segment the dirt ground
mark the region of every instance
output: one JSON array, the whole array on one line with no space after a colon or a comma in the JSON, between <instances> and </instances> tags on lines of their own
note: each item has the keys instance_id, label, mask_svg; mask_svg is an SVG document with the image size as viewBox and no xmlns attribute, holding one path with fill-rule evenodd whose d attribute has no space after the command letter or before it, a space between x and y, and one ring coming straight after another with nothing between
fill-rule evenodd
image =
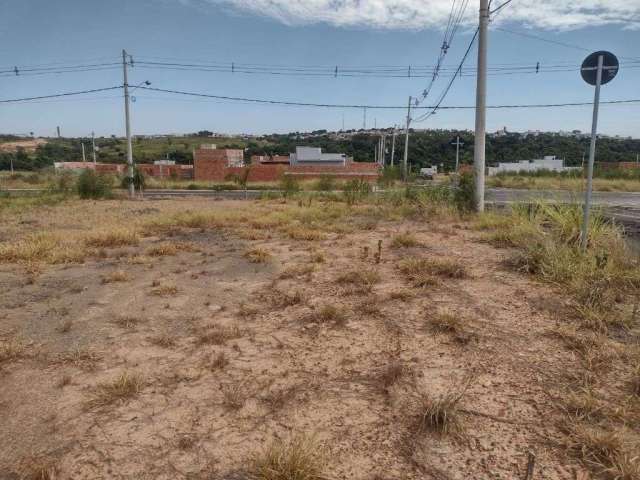
<instances>
[{"instance_id":1,"label":"dirt ground","mask_svg":"<svg viewBox=\"0 0 640 480\"><path fill-rule=\"evenodd\" d=\"M462 221L381 220L309 240L297 240L266 227L243 234L223 228L179 228L143 237L138 245L96 249L81 263L46 265L34 272L20 263L0 263L0 339L20 346L0 364L0 480L17 478L46 466L60 478L86 479L107 478L175 479L242 478L249 457L274 439L302 433L316 436L330 453L326 471L330 478L369 479L512 479L525 477L529 451L535 455L535 479L589 478L563 451L552 394L577 359L547 332L561 319L565 300L561 294L503 266L509 250L498 250L480 240L480 234ZM197 200L74 203L74 215L64 214L65 204L42 210L25 212L1 235L4 242L41 229L82 230L84 215L125 215L134 210L140 222L166 211L252 210L255 203ZM415 430L421 395L435 396L460 391L460 432L449 434ZM432 284L417 288L397 267L406 258L446 259L467 270L463 278L439 278ZM101 397L102 387L125 373L138 381L135 394L118 399ZM461 330L436 332L428 321L439 313L449 313L461 320ZM417 246L391 247L393 237L408 232L420 241ZM375 280L363 285L348 279L351 272L376 272ZM390 365L400 365L396 379L384 380ZM167 240L183 247L157 254ZM248 256L250 250L271 255ZM327 306L335 307L327 318Z\"/></svg>"},{"instance_id":2,"label":"dirt ground","mask_svg":"<svg viewBox=\"0 0 640 480\"><path fill-rule=\"evenodd\" d=\"M32 152L36 150L38 146L48 143L45 139L36 139L23 140L7 142L0 143L0 152L16 152L20 148L21 148L28 152Z\"/></svg>"}]
</instances>

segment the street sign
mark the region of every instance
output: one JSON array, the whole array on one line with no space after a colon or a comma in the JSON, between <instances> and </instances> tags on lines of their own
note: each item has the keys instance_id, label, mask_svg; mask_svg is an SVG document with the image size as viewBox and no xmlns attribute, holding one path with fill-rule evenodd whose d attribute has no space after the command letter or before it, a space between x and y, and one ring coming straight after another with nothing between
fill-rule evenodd
<instances>
[{"instance_id":1,"label":"street sign","mask_svg":"<svg viewBox=\"0 0 640 480\"><path fill-rule=\"evenodd\" d=\"M597 80L598 60L601 55L603 58L603 64L601 84L602 85L606 84L613 80L617 74L619 69L619 61L615 55L606 51L601 51L590 54L584 61L581 68L581 75L585 82L595 87Z\"/></svg>"},{"instance_id":2,"label":"street sign","mask_svg":"<svg viewBox=\"0 0 640 480\"><path fill-rule=\"evenodd\" d=\"M617 75L619 68L619 62L615 55L609 52L603 51L599 51L588 56L583 63L581 70L581 74L586 83L595 86L591 139L590 145L589 160L587 167L587 179L585 193L585 197L583 219L581 231L581 245L583 250L587 249L589 241L588 235L593 179L593 174L596 150L597 130L601 86L611 81Z\"/></svg>"}]
</instances>

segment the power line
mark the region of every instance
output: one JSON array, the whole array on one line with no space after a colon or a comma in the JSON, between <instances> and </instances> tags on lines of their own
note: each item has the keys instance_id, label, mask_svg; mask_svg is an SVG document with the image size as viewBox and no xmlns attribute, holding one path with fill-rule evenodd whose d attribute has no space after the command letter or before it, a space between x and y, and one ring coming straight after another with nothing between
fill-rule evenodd
<instances>
[{"instance_id":1,"label":"power line","mask_svg":"<svg viewBox=\"0 0 640 480\"><path fill-rule=\"evenodd\" d=\"M101 92L119 89L124 88L121 86L114 86L112 87L100 88L96 89L86 90L71 92L67 92L54 94L20 98L16 99L8 99L0 100L0 103L13 103L22 102L52 98L65 97L93 93Z\"/></svg>"}]
</instances>

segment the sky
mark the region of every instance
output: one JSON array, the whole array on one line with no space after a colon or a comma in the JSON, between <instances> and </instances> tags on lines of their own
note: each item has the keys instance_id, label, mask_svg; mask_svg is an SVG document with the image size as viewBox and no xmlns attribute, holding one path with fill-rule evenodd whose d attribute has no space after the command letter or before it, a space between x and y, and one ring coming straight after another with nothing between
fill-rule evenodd
<instances>
[{"instance_id":1,"label":"sky","mask_svg":"<svg viewBox=\"0 0 640 480\"><path fill-rule=\"evenodd\" d=\"M405 124L407 97L421 95L431 79L404 75L405 69L435 65L452 7L462 6L463 0L23 0L0 0L0 100L122 86L122 49L126 49L135 64L129 70L129 85L150 81L153 88L238 97L311 103L396 106L400 108L366 111L366 127L388 127ZM492 18L489 36L489 64L488 105L592 102L594 90L580 78L578 67L590 51L608 50L619 56L621 67L618 76L602 89L602 101L640 98L640 0L513 0ZM365 114L362 108L319 108L259 104L179 95L136 89L131 107L133 134L187 133L204 129L224 133L262 133L363 128ZM124 109L121 89L76 96L17 103L0 103L0 133L34 133L38 136L53 136L58 125L65 136L124 135ZM546 109L488 110L487 130L591 130L591 106ZM475 32L479 0L470 0L443 63L445 67L422 105L433 105L450 81L449 72L457 67ZM640 103L601 106L599 132L607 134L640 137ZM470 50L463 76L455 80L441 106L473 106L475 101L475 67L477 50ZM474 110L441 110L425 121L412 124L414 128L474 129ZM384 69L404 72L397 78L330 76L338 65L338 71ZM150 65L142 62L218 65L217 71L199 71L184 67ZM278 73L315 69L324 76L260 74L247 64ZM59 68L73 66L99 65L61 74ZM255 73L231 72L232 63ZM539 61L540 73L532 73ZM10 74L16 65L20 75ZM505 0L493 0L496 7ZM30 68L50 69L29 72Z\"/></svg>"}]
</instances>

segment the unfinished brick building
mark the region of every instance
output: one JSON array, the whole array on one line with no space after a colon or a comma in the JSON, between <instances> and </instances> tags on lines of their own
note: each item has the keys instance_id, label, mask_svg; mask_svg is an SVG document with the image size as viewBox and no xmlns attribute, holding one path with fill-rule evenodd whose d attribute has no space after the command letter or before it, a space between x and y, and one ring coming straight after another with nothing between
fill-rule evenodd
<instances>
[{"instance_id":1,"label":"unfinished brick building","mask_svg":"<svg viewBox=\"0 0 640 480\"><path fill-rule=\"evenodd\" d=\"M356 162L344 155L341 162L335 160L339 154L322 154L330 159L324 163L321 156L314 162L309 155L309 148L304 151L298 147L297 154L292 154L287 163L284 156L272 157L253 156L251 166L243 167L237 163L238 157L243 154L243 150L201 148L194 151L194 179L198 181L223 181L233 174L240 174L244 168L249 168L249 182L276 182L284 175L295 176L298 180L316 179L326 175L339 179L352 179L357 178L369 181L376 181L380 174L380 167L378 163ZM301 152L306 155L304 162L300 161Z\"/></svg>"}]
</instances>

